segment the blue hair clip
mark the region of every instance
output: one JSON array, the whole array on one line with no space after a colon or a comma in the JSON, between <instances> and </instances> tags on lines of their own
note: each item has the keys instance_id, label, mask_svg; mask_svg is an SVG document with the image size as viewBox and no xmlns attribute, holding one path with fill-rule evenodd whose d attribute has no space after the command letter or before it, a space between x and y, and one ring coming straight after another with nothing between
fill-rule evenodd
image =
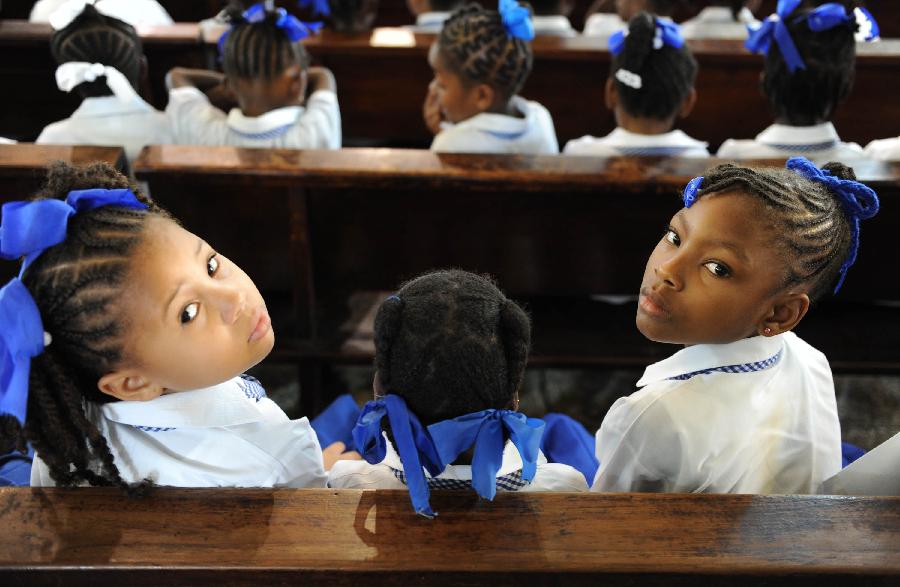
<instances>
[{"instance_id":1,"label":"blue hair clip","mask_svg":"<svg viewBox=\"0 0 900 587\"><path fill-rule=\"evenodd\" d=\"M329 0L299 0L298 5L302 8L307 9L311 9L312 13L318 15L326 17L331 16L331 9Z\"/></svg>"},{"instance_id":2,"label":"blue hair clip","mask_svg":"<svg viewBox=\"0 0 900 587\"><path fill-rule=\"evenodd\" d=\"M653 49L658 50L664 46L668 46L678 49L684 47L685 41L681 34L681 27L677 24L667 19L662 19L654 17L655 31L653 42ZM620 54L624 48L625 40L628 34L627 30L616 31L609 39L608 46L610 52L614 55Z\"/></svg>"},{"instance_id":3,"label":"blue hair clip","mask_svg":"<svg viewBox=\"0 0 900 587\"><path fill-rule=\"evenodd\" d=\"M534 39L535 34L530 12L528 8L519 4L516 0L499 0L498 9L504 26L511 37L526 41L530 41Z\"/></svg>"},{"instance_id":4,"label":"blue hair clip","mask_svg":"<svg viewBox=\"0 0 900 587\"><path fill-rule=\"evenodd\" d=\"M697 193L702 187L704 179L703 175L692 179L685 187L683 191L682 197L685 208L689 208L697 201Z\"/></svg>"},{"instance_id":5,"label":"blue hair clip","mask_svg":"<svg viewBox=\"0 0 900 587\"><path fill-rule=\"evenodd\" d=\"M821 170L804 157L793 157L787 161L786 168L812 181L823 184L838 198L849 221L851 233L851 242L847 257L841 267L839 280L834 290L835 294L839 291L846 277L847 271L855 262L858 252L860 240L860 221L869 219L875 216L879 211L880 203L875 191L859 181L841 179L833 176L826 170Z\"/></svg>"}]
</instances>

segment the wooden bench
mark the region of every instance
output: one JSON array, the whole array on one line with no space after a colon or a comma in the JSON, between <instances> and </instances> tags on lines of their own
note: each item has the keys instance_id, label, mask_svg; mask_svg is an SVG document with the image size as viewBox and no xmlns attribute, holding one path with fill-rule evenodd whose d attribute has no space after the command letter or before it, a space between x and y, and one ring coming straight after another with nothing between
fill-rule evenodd
<instances>
[{"instance_id":1,"label":"wooden bench","mask_svg":"<svg viewBox=\"0 0 900 587\"><path fill-rule=\"evenodd\" d=\"M379 490L160 489L146 499L128 499L113 489L6 489L0 489L0 582L6 585L95 585L99 582L133 585L433 585L484 584L499 585L780 585L818 587L825 584L878 586L896 585L900 571L900 498L714 495L500 493L491 504L465 492L434 492L431 502L440 515L431 522L412 513L407 492Z\"/></svg>"}]
</instances>

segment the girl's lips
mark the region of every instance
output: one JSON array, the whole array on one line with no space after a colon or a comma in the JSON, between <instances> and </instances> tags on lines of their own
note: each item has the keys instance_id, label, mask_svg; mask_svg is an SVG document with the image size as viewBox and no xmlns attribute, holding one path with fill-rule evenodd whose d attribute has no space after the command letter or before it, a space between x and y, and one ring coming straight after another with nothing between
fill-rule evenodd
<instances>
[{"instance_id":1,"label":"girl's lips","mask_svg":"<svg viewBox=\"0 0 900 587\"><path fill-rule=\"evenodd\" d=\"M641 290L639 302L639 310L653 318L664 319L670 317L670 312L661 298L651 290L645 288Z\"/></svg>"},{"instance_id":2,"label":"girl's lips","mask_svg":"<svg viewBox=\"0 0 900 587\"><path fill-rule=\"evenodd\" d=\"M260 306L255 312L251 323L254 325L248 339L248 343L251 343L263 337L271 328L271 320L264 306Z\"/></svg>"}]
</instances>

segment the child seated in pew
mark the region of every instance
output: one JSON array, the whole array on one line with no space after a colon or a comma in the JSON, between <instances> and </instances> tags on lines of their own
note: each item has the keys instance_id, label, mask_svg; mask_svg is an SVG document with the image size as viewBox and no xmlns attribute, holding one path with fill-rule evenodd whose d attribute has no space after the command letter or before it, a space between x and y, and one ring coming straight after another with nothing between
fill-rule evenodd
<instances>
[{"instance_id":1,"label":"child seated in pew","mask_svg":"<svg viewBox=\"0 0 900 587\"><path fill-rule=\"evenodd\" d=\"M499 0L499 11L486 10L475 4L470 4L455 12L445 24L438 38L431 46L428 59L435 74L422 109L426 125L435 135L430 150L442 152L549 154L558 154L559 148L552 119L546 108L536 102L527 100L517 95L530 73L533 58L530 43L534 36L528 9L513 0Z\"/></svg>"},{"instance_id":2,"label":"child seated in pew","mask_svg":"<svg viewBox=\"0 0 900 587\"><path fill-rule=\"evenodd\" d=\"M292 421L267 396L258 381L242 373L262 360L273 348L274 336L265 303L250 277L142 195L127 179L103 162L79 169L59 162L50 169L48 183L34 201L3 205L0 252L3 259L24 259L21 273L0 291L0 454L16 449L24 453L29 441L36 451L30 484L37 486L118 486L131 491L153 484L184 487L270 486L324 487L326 476L322 450L306 418Z\"/></svg>"},{"instance_id":3,"label":"child seated in pew","mask_svg":"<svg viewBox=\"0 0 900 587\"><path fill-rule=\"evenodd\" d=\"M690 137L682 131L673 128L677 119L688 116L695 104L697 96L694 86L698 65L678 32L678 25L642 12L631 20L627 34L617 32L610 40L610 49L613 54L609 77L606 83L606 106L614 112L618 127L604 137L585 136L568 142L563 150L564 154L603 156L634 155L650 155L692 157L708 157L707 144Z\"/></svg>"},{"instance_id":4,"label":"child seated in pew","mask_svg":"<svg viewBox=\"0 0 900 587\"><path fill-rule=\"evenodd\" d=\"M50 44L52 54L59 66L56 72L57 83L62 92L76 91L84 100L68 119L52 123L43 129L35 142L45 144L122 145L129 161L133 161L146 144L169 144L174 140L168 119L141 98L137 91L147 74L147 63L140 38L132 26L103 12L103 6L83 5L83 11L58 13L53 20L54 31Z\"/></svg>"},{"instance_id":5,"label":"child seated in pew","mask_svg":"<svg viewBox=\"0 0 900 587\"><path fill-rule=\"evenodd\" d=\"M474 489L481 497L492 499L496 491L586 491L585 476L568 465L548 463L539 449L545 424L518 412L518 392L523 380L530 344L530 320L521 308L503 295L491 281L483 277L456 269L428 273L407 283L382 303L376 316L374 329L375 355L374 399L362 410L353 431L356 447L366 461L339 461L332 467L327 484L332 488L408 489L416 512L429 517L434 515L428 502L429 489ZM382 432L384 415L391 424Z\"/></svg>"},{"instance_id":6,"label":"child seated in pew","mask_svg":"<svg viewBox=\"0 0 900 587\"><path fill-rule=\"evenodd\" d=\"M670 20L675 8L675 0L598 0L588 10L583 31L583 35L607 40L615 33L626 30L631 19L641 12L647 12L654 16ZM612 5L616 8L614 12L603 12L598 10L605 5Z\"/></svg>"},{"instance_id":7,"label":"child seated in pew","mask_svg":"<svg viewBox=\"0 0 900 587\"><path fill-rule=\"evenodd\" d=\"M755 28L761 25L752 12L760 7L761 0L725 0L711 2L705 1L693 2L703 7L695 17L682 23L682 32L685 39L726 39L743 40L748 37L748 27Z\"/></svg>"},{"instance_id":8,"label":"child seated in pew","mask_svg":"<svg viewBox=\"0 0 900 587\"><path fill-rule=\"evenodd\" d=\"M729 159L775 158L798 155L824 160L840 160L864 156L859 144L843 142L830 121L836 108L850 93L853 84L855 63L855 33L860 29L857 15L866 18L861 12L848 12L839 4L832 2L814 9L801 7L801 0L784 0L778 3L778 12L765 21L747 40L746 45L753 52L766 54L761 88L775 113L775 123L751 140L726 140L718 151L718 157ZM871 20L864 27L870 40L877 37L877 26Z\"/></svg>"},{"instance_id":9,"label":"child seated in pew","mask_svg":"<svg viewBox=\"0 0 900 587\"><path fill-rule=\"evenodd\" d=\"M116 18L133 26L167 26L173 24L173 20L163 6L155 0L38 0L32 9L29 18L29 22L48 22L53 23L53 15L59 11L58 16L67 13L80 13L85 4L92 4L96 9L109 16Z\"/></svg>"},{"instance_id":10,"label":"child seated in pew","mask_svg":"<svg viewBox=\"0 0 900 587\"><path fill-rule=\"evenodd\" d=\"M683 192L684 208L676 214L648 260L640 290L636 324L643 335L652 340L686 346L671 357L648 367L638 382L639 391L614 402L595 437L600 466L591 490L613 492L646 491L773 494L814 493L822 482L839 471L842 464L840 430L831 371L826 357L791 332L816 302L840 289L859 249L859 223L876 215L880 201L871 189L856 181L852 168L832 162L820 170L804 158L792 158L785 170L721 165L690 182Z\"/></svg>"},{"instance_id":11,"label":"child seated in pew","mask_svg":"<svg viewBox=\"0 0 900 587\"><path fill-rule=\"evenodd\" d=\"M452 13L463 4L463 0L407 0L407 5L411 14L415 16L416 20L415 25L411 27L415 33L440 33L445 21L450 18Z\"/></svg>"},{"instance_id":12,"label":"child seated in pew","mask_svg":"<svg viewBox=\"0 0 900 587\"><path fill-rule=\"evenodd\" d=\"M573 0L527 0L533 11L533 23L535 35L540 36L572 37L577 35L577 31L572 27L569 16L573 8Z\"/></svg>"},{"instance_id":13,"label":"child seated in pew","mask_svg":"<svg viewBox=\"0 0 900 587\"><path fill-rule=\"evenodd\" d=\"M340 149L342 140L341 121L334 77L328 69L309 66L309 56L299 41L315 30L280 8L274 11L260 3L239 14L233 14L234 24L219 42L225 75L210 71L175 68L170 72L167 80L170 90L166 114L171 121L176 143L183 144L310 149ZM226 113L213 106L204 91L219 88L224 84L234 95L239 106Z\"/></svg>"}]
</instances>

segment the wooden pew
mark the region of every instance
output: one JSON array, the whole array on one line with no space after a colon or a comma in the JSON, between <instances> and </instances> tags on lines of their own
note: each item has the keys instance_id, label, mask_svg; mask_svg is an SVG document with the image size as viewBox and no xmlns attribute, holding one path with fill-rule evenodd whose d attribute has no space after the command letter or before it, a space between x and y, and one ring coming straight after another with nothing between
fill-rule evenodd
<instances>
[{"instance_id":1,"label":"wooden pew","mask_svg":"<svg viewBox=\"0 0 900 587\"><path fill-rule=\"evenodd\" d=\"M134 585L367 585L644 585L777 585L815 587L825 584L878 586L895 585L900 577L900 498L649 494L500 493L491 504L468 492L434 492L431 503L440 514L432 521L414 515L406 492L381 490L159 489L150 498L128 499L114 489L61 489L0 488L0 580L6 585L90 585L98 582Z\"/></svg>"}]
</instances>

